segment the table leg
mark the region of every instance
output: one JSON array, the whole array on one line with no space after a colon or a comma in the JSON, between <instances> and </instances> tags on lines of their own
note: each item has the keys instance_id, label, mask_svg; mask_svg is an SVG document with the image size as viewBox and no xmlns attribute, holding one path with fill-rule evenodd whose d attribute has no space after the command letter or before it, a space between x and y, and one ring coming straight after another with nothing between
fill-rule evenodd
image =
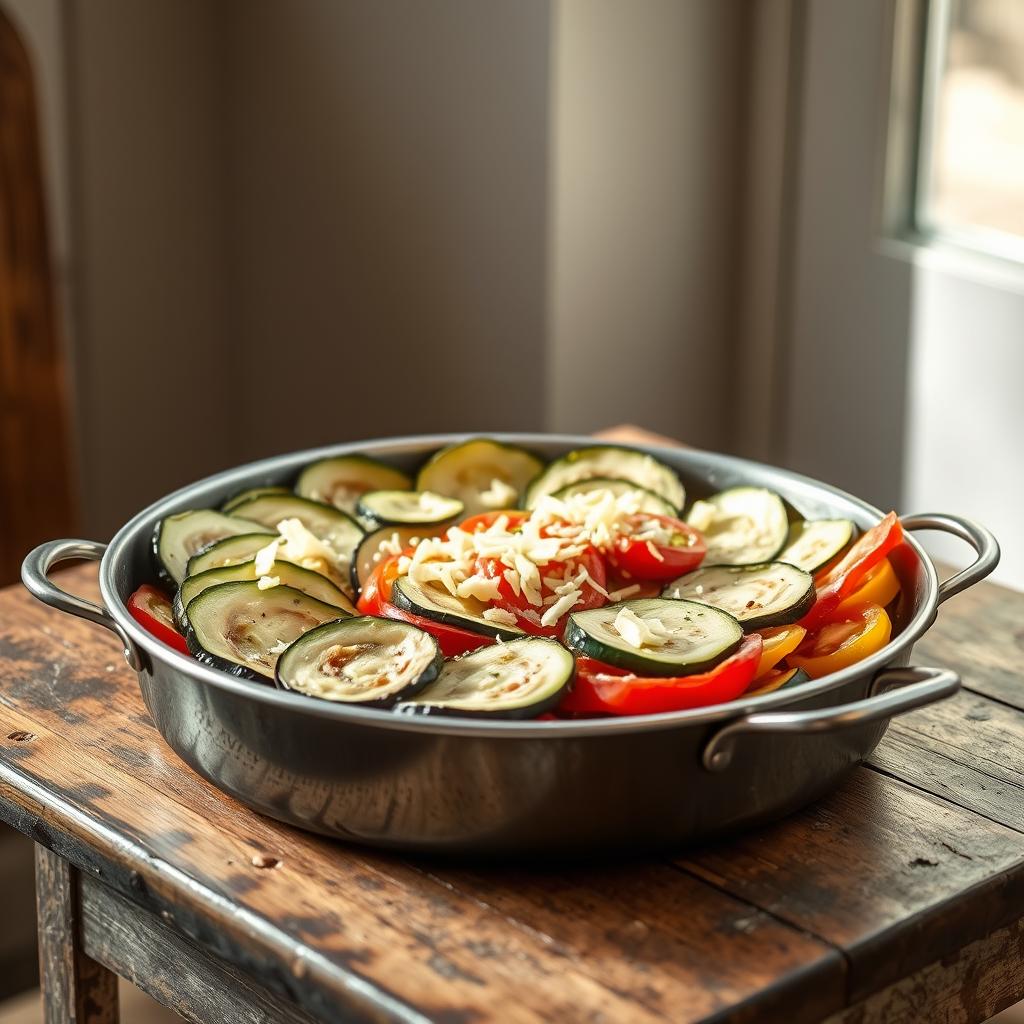
<instances>
[{"instance_id":1,"label":"table leg","mask_svg":"<svg viewBox=\"0 0 1024 1024\"><path fill-rule=\"evenodd\" d=\"M45 1024L117 1024L119 1018L117 976L85 954L81 947L78 922L79 902L77 871L67 862L38 844L35 851L36 893L41 986L43 995Z\"/></svg>"}]
</instances>

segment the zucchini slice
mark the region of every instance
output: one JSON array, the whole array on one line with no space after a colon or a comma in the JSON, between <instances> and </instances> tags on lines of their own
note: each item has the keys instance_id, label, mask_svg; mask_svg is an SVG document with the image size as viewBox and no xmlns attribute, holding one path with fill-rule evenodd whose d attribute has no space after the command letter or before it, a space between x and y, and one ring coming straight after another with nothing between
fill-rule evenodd
<instances>
[{"instance_id":1,"label":"zucchini slice","mask_svg":"<svg viewBox=\"0 0 1024 1024\"><path fill-rule=\"evenodd\" d=\"M288 494L292 492L287 488L282 486L269 486L254 487L244 490L233 495L222 504L221 511L228 514L238 505L251 498L262 496L268 494Z\"/></svg>"},{"instance_id":2,"label":"zucchini slice","mask_svg":"<svg viewBox=\"0 0 1024 1024\"><path fill-rule=\"evenodd\" d=\"M385 527L366 534L360 543L353 558L350 573L350 585L358 595L380 561L387 557L399 553L410 546L416 538L432 537L440 534L440 530L431 526L416 525L418 526Z\"/></svg>"},{"instance_id":3,"label":"zucchini slice","mask_svg":"<svg viewBox=\"0 0 1024 1024\"><path fill-rule=\"evenodd\" d=\"M571 451L552 463L529 484L526 494L525 508L533 508L542 496L554 494L571 484L595 478L608 478L626 480L661 497L676 509L681 509L685 501L685 489L674 470L649 455L634 449L615 446L592 446Z\"/></svg>"},{"instance_id":4,"label":"zucchini slice","mask_svg":"<svg viewBox=\"0 0 1024 1024\"><path fill-rule=\"evenodd\" d=\"M376 490L407 490L412 488L412 480L407 474L385 463L364 455L351 455L323 459L310 464L302 470L296 483L295 491L299 496L330 505L350 514L354 513L357 501L364 492Z\"/></svg>"},{"instance_id":5,"label":"zucchini slice","mask_svg":"<svg viewBox=\"0 0 1024 1024\"><path fill-rule=\"evenodd\" d=\"M742 696L747 697L760 696L783 689L792 688L811 681L811 677L801 668L774 670L758 680L755 688L748 691Z\"/></svg>"},{"instance_id":6,"label":"zucchini slice","mask_svg":"<svg viewBox=\"0 0 1024 1024\"><path fill-rule=\"evenodd\" d=\"M567 646L579 653L642 675L671 677L688 675L706 671L733 653L743 640L742 626L732 615L702 603L651 598L629 601L570 614L566 627L564 640Z\"/></svg>"},{"instance_id":7,"label":"zucchini slice","mask_svg":"<svg viewBox=\"0 0 1024 1024\"><path fill-rule=\"evenodd\" d=\"M268 533L274 532L257 522L224 514L211 509L199 509L168 516L158 522L153 539L153 550L160 577L179 585L185 577L189 559L215 542L227 537L263 532Z\"/></svg>"},{"instance_id":8,"label":"zucchini slice","mask_svg":"<svg viewBox=\"0 0 1024 1024\"><path fill-rule=\"evenodd\" d=\"M346 616L344 611L282 584L269 590L260 590L256 581L224 582L209 588L191 600L186 607L186 642L191 652L202 662L244 678L273 680L278 657L294 640L316 626Z\"/></svg>"},{"instance_id":9,"label":"zucchini slice","mask_svg":"<svg viewBox=\"0 0 1024 1024\"><path fill-rule=\"evenodd\" d=\"M524 631L516 627L497 624L484 617L483 612L490 606L474 598L460 598L451 594L441 585L432 583L419 584L404 576L398 578L392 587L391 602L397 607L432 620L488 636L509 640L524 636Z\"/></svg>"},{"instance_id":10,"label":"zucchini slice","mask_svg":"<svg viewBox=\"0 0 1024 1024\"><path fill-rule=\"evenodd\" d=\"M356 511L360 518L374 527L393 525L411 525L424 524L435 525L450 521L462 514L465 505L459 500L428 491L409 491L379 490L365 493L358 501Z\"/></svg>"},{"instance_id":11,"label":"zucchini slice","mask_svg":"<svg viewBox=\"0 0 1024 1024\"><path fill-rule=\"evenodd\" d=\"M213 568L233 565L252 559L259 550L267 546L270 539L267 532L259 532L227 537L210 545L202 551L189 559L186 568L186 578ZM256 523L253 528L258 528Z\"/></svg>"},{"instance_id":12,"label":"zucchini slice","mask_svg":"<svg viewBox=\"0 0 1024 1024\"><path fill-rule=\"evenodd\" d=\"M602 490L610 491L614 496L618 497L628 493L636 495L638 500L638 512L678 518L680 510L655 493L626 480L600 477L595 477L568 485L555 492L552 496L559 499L564 499L577 494L584 494Z\"/></svg>"},{"instance_id":13,"label":"zucchini slice","mask_svg":"<svg viewBox=\"0 0 1024 1024\"><path fill-rule=\"evenodd\" d=\"M236 507L236 513L275 529L283 519L298 519L309 532L330 546L336 557L334 580L344 591L349 585L351 560L365 532L349 514L333 506L289 494L270 494L251 498ZM286 544L281 553L284 557L289 554Z\"/></svg>"},{"instance_id":14,"label":"zucchini slice","mask_svg":"<svg viewBox=\"0 0 1024 1024\"><path fill-rule=\"evenodd\" d=\"M446 662L437 679L426 687L414 700L396 705L396 712L411 714L459 715L517 719L534 718L558 704L574 675L574 659L568 650L551 638L527 637L507 643L495 644Z\"/></svg>"},{"instance_id":15,"label":"zucchini slice","mask_svg":"<svg viewBox=\"0 0 1024 1024\"><path fill-rule=\"evenodd\" d=\"M437 678L444 661L436 640L429 634L407 623L380 618L360 616L322 625L311 630L292 643L279 658L276 669L276 682L281 688L340 703L357 703L364 706L391 707L397 700L411 697Z\"/></svg>"},{"instance_id":16,"label":"zucchini slice","mask_svg":"<svg viewBox=\"0 0 1024 1024\"><path fill-rule=\"evenodd\" d=\"M420 470L416 482L417 489L432 491L458 499L464 503L466 516L482 512L520 507L519 501L528 482L543 470L544 464L540 458L525 449L484 438L479 438L447 447L434 454Z\"/></svg>"},{"instance_id":17,"label":"zucchini slice","mask_svg":"<svg viewBox=\"0 0 1024 1024\"><path fill-rule=\"evenodd\" d=\"M778 561L787 562L812 574L838 556L849 544L853 537L854 523L845 519L800 521L791 525L784 548L777 556Z\"/></svg>"},{"instance_id":18,"label":"zucchini slice","mask_svg":"<svg viewBox=\"0 0 1024 1024\"><path fill-rule=\"evenodd\" d=\"M786 543L789 527L787 512L781 497L769 490L753 487L738 487L720 492L706 500L694 502L686 521L703 534L707 546L706 563L711 564L743 565L764 563L775 558Z\"/></svg>"},{"instance_id":19,"label":"zucchini slice","mask_svg":"<svg viewBox=\"0 0 1024 1024\"><path fill-rule=\"evenodd\" d=\"M663 597L691 602L700 602L727 612L741 622L745 632L768 627L787 625L798 621L809 611L816 598L815 583L809 573L785 562L770 562L759 565L714 565L700 568L668 584L662 592Z\"/></svg>"},{"instance_id":20,"label":"zucchini slice","mask_svg":"<svg viewBox=\"0 0 1024 1024\"><path fill-rule=\"evenodd\" d=\"M336 607L346 614L354 615L357 611L345 594L328 578L314 571L283 560L275 560L270 576L278 579L280 583L298 590L322 602ZM187 624L186 608L192 600L208 588L224 583L258 579L255 569L255 559L231 565L213 568L188 577L183 581L173 599L172 606L175 619L182 631ZM269 588L264 593L274 588Z\"/></svg>"}]
</instances>

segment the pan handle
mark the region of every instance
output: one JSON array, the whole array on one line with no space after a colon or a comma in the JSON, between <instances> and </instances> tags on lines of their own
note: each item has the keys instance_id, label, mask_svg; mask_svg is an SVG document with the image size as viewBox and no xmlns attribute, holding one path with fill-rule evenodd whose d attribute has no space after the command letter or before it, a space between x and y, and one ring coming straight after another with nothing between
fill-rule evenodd
<instances>
[{"instance_id":1,"label":"pan handle","mask_svg":"<svg viewBox=\"0 0 1024 1024\"><path fill-rule=\"evenodd\" d=\"M755 713L739 718L717 731L704 748L703 765L710 772L722 772L732 763L737 737L748 734L794 733L799 734L820 733L882 721L955 694L961 685L959 676L953 670L927 667L896 667L881 669L875 676L868 697L851 703L823 709ZM878 692L891 687L899 687L889 692Z\"/></svg>"},{"instance_id":2,"label":"pan handle","mask_svg":"<svg viewBox=\"0 0 1024 1024\"><path fill-rule=\"evenodd\" d=\"M905 530L932 530L953 535L973 546L977 556L974 562L938 586L938 604L984 579L994 570L1000 560L1000 548L993 534L985 527L971 520L951 514L929 513L900 517L901 524Z\"/></svg>"},{"instance_id":3,"label":"pan handle","mask_svg":"<svg viewBox=\"0 0 1024 1024\"><path fill-rule=\"evenodd\" d=\"M139 651L124 630L104 607L71 594L56 586L49 578L49 573L54 566L73 559L100 560L106 549L106 544L85 540L61 539L45 543L32 550L23 561L21 574L24 585L38 600L52 607L102 625L117 635L123 645L126 662L138 672L142 665Z\"/></svg>"}]
</instances>

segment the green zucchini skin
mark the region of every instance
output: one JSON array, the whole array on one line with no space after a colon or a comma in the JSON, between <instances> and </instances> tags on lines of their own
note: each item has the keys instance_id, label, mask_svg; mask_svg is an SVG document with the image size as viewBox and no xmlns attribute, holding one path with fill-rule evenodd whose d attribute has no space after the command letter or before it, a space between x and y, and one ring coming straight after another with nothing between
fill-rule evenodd
<instances>
[{"instance_id":1,"label":"green zucchini skin","mask_svg":"<svg viewBox=\"0 0 1024 1024\"><path fill-rule=\"evenodd\" d=\"M789 517L786 504L778 494L762 487L738 486L721 491L693 505L687 517L688 524L695 527L704 537L707 547L706 563L718 565L760 565L774 560L785 545L789 529ZM734 524L738 521L749 526L744 539L736 536ZM714 516L710 523L704 523L697 511L701 506L703 511L713 510Z\"/></svg>"},{"instance_id":2,"label":"green zucchini skin","mask_svg":"<svg viewBox=\"0 0 1024 1024\"><path fill-rule=\"evenodd\" d=\"M442 524L451 524L464 515L464 504L457 499L438 495L430 495L435 500L440 499L447 504L443 512L431 515L421 511L414 514L397 514L394 508L406 500L418 496L424 492L412 492L376 491L364 493L357 502L356 511L358 518L372 529L376 529L389 526L394 527L421 526L427 529L436 528ZM388 511L389 504L393 507Z\"/></svg>"},{"instance_id":3,"label":"green zucchini skin","mask_svg":"<svg viewBox=\"0 0 1024 1024\"><path fill-rule=\"evenodd\" d=\"M295 484L294 490L298 496L333 506L351 515L355 513L356 502L360 493L373 490L412 490L412 480L409 475L389 464L369 456L355 455L331 457L315 461L301 470Z\"/></svg>"},{"instance_id":4,"label":"green zucchini skin","mask_svg":"<svg viewBox=\"0 0 1024 1024\"><path fill-rule=\"evenodd\" d=\"M855 529L853 521L842 519L801 521L791 523L785 544L777 559L797 566L811 573L817 572L847 549L853 540ZM817 533L821 538L816 548L809 550L807 536ZM832 535L825 537L826 532Z\"/></svg>"},{"instance_id":5,"label":"green zucchini skin","mask_svg":"<svg viewBox=\"0 0 1024 1024\"><path fill-rule=\"evenodd\" d=\"M326 700L347 706L369 707L386 709L394 706L398 702L412 698L436 679L444 664L444 658L435 638L428 633L408 623L369 616L358 616L317 626L300 637L281 654L276 667L275 682L280 689L301 693L313 699ZM318 646L329 644L349 645L374 644L384 646L389 636L403 635L424 646L421 656L430 653L429 660L421 661L416 675L408 680L399 688L392 688L382 696L352 697L348 699L307 692L299 678L303 659L315 654Z\"/></svg>"},{"instance_id":6,"label":"green zucchini skin","mask_svg":"<svg viewBox=\"0 0 1024 1024\"><path fill-rule=\"evenodd\" d=\"M768 562L756 565L715 565L703 566L666 585L662 592L663 598L704 603L712 607L721 608L738 619L743 629L747 633L766 628L795 624L808 613L817 599L813 577L805 571L785 562ZM793 592L789 600L775 609L770 608L759 614L756 608L750 611L741 596L743 586L751 586L759 577L776 577L780 582L788 579Z\"/></svg>"},{"instance_id":7,"label":"green zucchini skin","mask_svg":"<svg viewBox=\"0 0 1024 1024\"><path fill-rule=\"evenodd\" d=\"M575 677L575 662L571 653L554 639L534 636L524 636L507 643L494 644L446 662L436 681L430 684L414 700L398 702L394 709L395 713L435 717L464 717L521 720L534 718L558 706ZM508 666L525 657L540 658L548 678L543 681L536 694L531 694L526 701L513 695L493 700L486 708L468 705L465 698L445 698L444 689L454 676L469 671L480 671L486 680L500 679L509 672Z\"/></svg>"},{"instance_id":8,"label":"green zucchini skin","mask_svg":"<svg viewBox=\"0 0 1024 1024\"><path fill-rule=\"evenodd\" d=\"M694 601L674 601L669 599L645 598L578 612L570 613L564 632L564 643L572 651L642 676L671 678L707 672L736 651L743 641L743 631L739 621L725 611ZM672 658L653 649L646 654L619 638L610 624L623 608L628 608L643 618L645 614L661 619L664 625L671 627L671 619L700 624L708 633L707 653L703 657L692 651Z\"/></svg>"},{"instance_id":9,"label":"green zucchini skin","mask_svg":"<svg viewBox=\"0 0 1024 1024\"><path fill-rule=\"evenodd\" d=\"M225 538L210 545L189 559L186 568L186 578L214 568L219 568L251 560L259 550L267 546L274 538L274 534L262 533L242 534ZM229 561L219 565L215 564L219 557L228 557Z\"/></svg>"},{"instance_id":10,"label":"green zucchini skin","mask_svg":"<svg viewBox=\"0 0 1024 1024\"><path fill-rule=\"evenodd\" d=\"M489 622L474 611L469 604L438 590L437 601L422 587L403 576L398 578L392 586L391 603L401 609L440 623L483 635L511 641L527 636L522 630ZM458 609L457 604L461 604L465 610Z\"/></svg>"},{"instance_id":11,"label":"green zucchini skin","mask_svg":"<svg viewBox=\"0 0 1024 1024\"><path fill-rule=\"evenodd\" d=\"M221 511L227 514L231 513L234 508L250 499L271 494L290 494L289 489L283 486L269 485L249 488L234 494L221 505Z\"/></svg>"},{"instance_id":12,"label":"green zucchini skin","mask_svg":"<svg viewBox=\"0 0 1024 1024\"><path fill-rule=\"evenodd\" d=\"M177 587L185 577L188 563L194 555L200 554L217 541L238 535L264 532L270 535L274 532L261 524L233 515L228 515L213 509L193 509L164 517L156 525L152 539L151 552L154 566L161 582L172 589ZM204 519L208 522L208 533L210 529L217 535L195 551L177 551L170 535L186 521L199 522Z\"/></svg>"},{"instance_id":13,"label":"green zucchini skin","mask_svg":"<svg viewBox=\"0 0 1024 1024\"><path fill-rule=\"evenodd\" d=\"M570 451L552 462L526 487L524 506L532 509L542 496L554 493L572 484L596 477L622 479L655 493L677 510L685 504L685 490L676 472L670 467L643 451L625 446L613 445L595 445Z\"/></svg>"}]
</instances>

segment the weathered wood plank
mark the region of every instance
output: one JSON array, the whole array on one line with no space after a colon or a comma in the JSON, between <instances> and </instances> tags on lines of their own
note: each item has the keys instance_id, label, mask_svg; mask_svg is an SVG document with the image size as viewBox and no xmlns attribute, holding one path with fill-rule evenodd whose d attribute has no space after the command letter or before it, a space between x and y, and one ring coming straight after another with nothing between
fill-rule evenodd
<instances>
[{"instance_id":1,"label":"weathered wood plank","mask_svg":"<svg viewBox=\"0 0 1024 1024\"><path fill-rule=\"evenodd\" d=\"M85 875L79 883L82 948L92 959L114 971L193 1024L204 1024L212 1020L245 1021L249 1024L312 1024L313 1018L265 990L257 978L245 974L200 950L158 919Z\"/></svg>"},{"instance_id":2,"label":"weathered wood plank","mask_svg":"<svg viewBox=\"0 0 1024 1024\"><path fill-rule=\"evenodd\" d=\"M868 763L884 772L1024 833L1024 713L983 696L966 691L947 701L943 701L895 720Z\"/></svg>"},{"instance_id":3,"label":"weathered wood plank","mask_svg":"<svg viewBox=\"0 0 1024 1024\"><path fill-rule=\"evenodd\" d=\"M0 797L21 810L20 828L99 871L104 882L156 914L166 911L187 937L325 1019L342 1019L374 1005L382 1016L460 1012L481 1019L588 1019L601 1013L633 1020L700 1020L739 1005L767 1010L779 1000L771 985L797 986L816 1015L840 1006L842 958L835 950L661 863L612 868L590 887L587 915L577 914L568 929L525 899L516 913L517 879L488 879L486 896L439 868L426 874L396 858L350 849L271 822L226 797L180 763L149 723L134 680L106 635L75 619L56 619L24 596L0 593L0 655L9 659L0 708ZM647 877L666 900L644 904ZM751 953L734 963L726 951L735 940ZM572 872L561 871L544 884L570 887ZM661 906L674 891L672 916Z\"/></svg>"},{"instance_id":4,"label":"weathered wood plank","mask_svg":"<svg viewBox=\"0 0 1024 1024\"><path fill-rule=\"evenodd\" d=\"M857 768L849 781L821 802L777 824L680 860L684 867L721 888L841 948L848 960L848 999L858 1000L1020 917L1024 903L1024 836L864 767Z\"/></svg>"},{"instance_id":5,"label":"weathered wood plank","mask_svg":"<svg viewBox=\"0 0 1024 1024\"><path fill-rule=\"evenodd\" d=\"M79 932L79 889L75 869L64 860L45 849L36 846L36 882L40 967L40 975L46 1024L118 1024L117 976L88 956L81 946Z\"/></svg>"},{"instance_id":6,"label":"weathered wood plank","mask_svg":"<svg viewBox=\"0 0 1024 1024\"><path fill-rule=\"evenodd\" d=\"M931 964L907 978L827 1019L823 1024L919 1024L923 1021L947 1024L978 1024L1024 998L1024 922L1019 921L971 944L954 954Z\"/></svg>"}]
</instances>

